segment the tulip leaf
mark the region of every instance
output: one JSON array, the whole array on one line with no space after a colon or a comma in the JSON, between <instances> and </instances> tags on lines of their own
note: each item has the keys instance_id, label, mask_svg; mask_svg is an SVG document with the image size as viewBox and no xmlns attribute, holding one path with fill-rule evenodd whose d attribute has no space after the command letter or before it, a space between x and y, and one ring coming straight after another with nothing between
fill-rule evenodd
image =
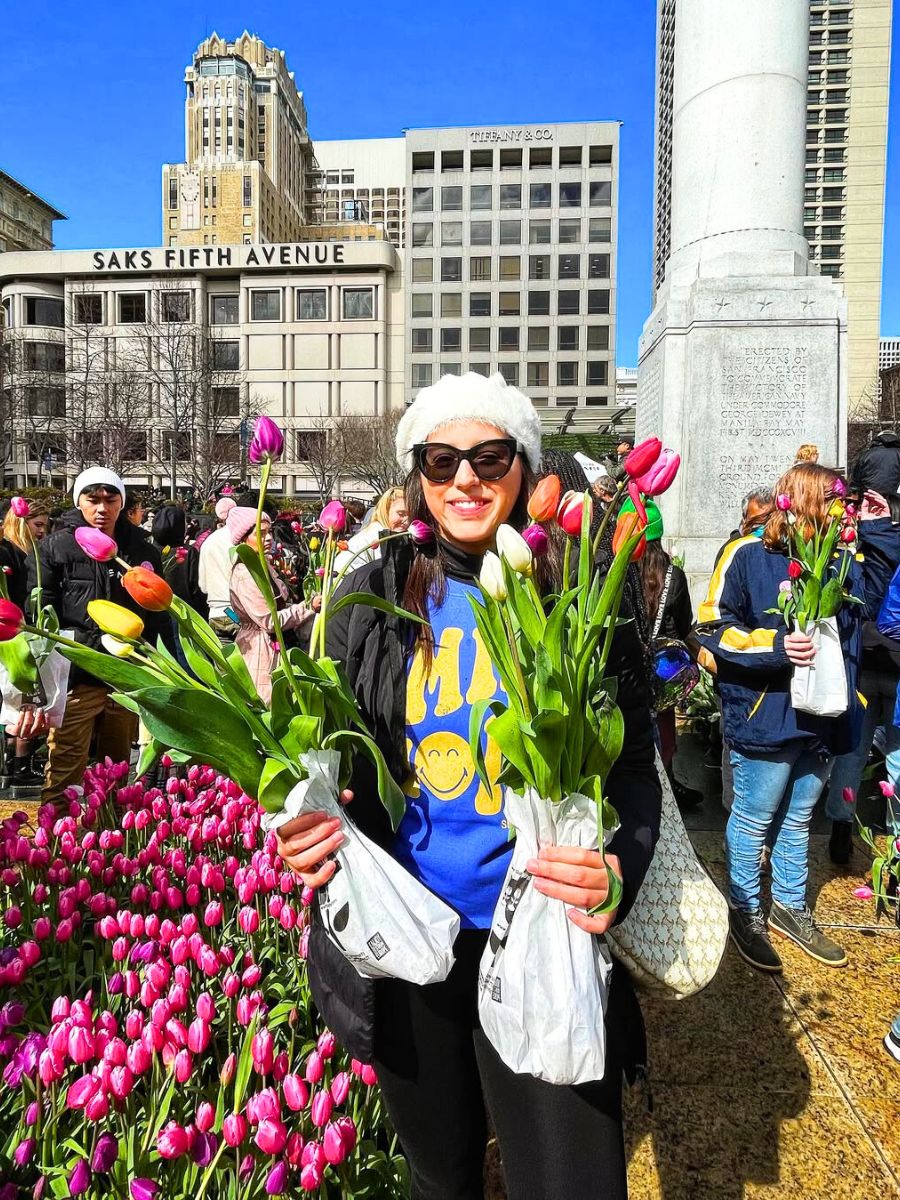
<instances>
[{"instance_id":1,"label":"tulip leaf","mask_svg":"<svg viewBox=\"0 0 900 1200\"><path fill-rule=\"evenodd\" d=\"M352 592L344 595L334 602L328 605L326 615L329 619L335 616L346 607L355 604L362 604L405 620L421 624L428 623L423 618L411 613L381 597L369 592Z\"/></svg>"},{"instance_id":2,"label":"tulip leaf","mask_svg":"<svg viewBox=\"0 0 900 1200\"><path fill-rule=\"evenodd\" d=\"M252 1042L255 1035L258 1021L258 1013L254 1013L245 1033L245 1037L238 1060L234 1081L234 1113L238 1113L241 1109L243 1099L250 1077L252 1066Z\"/></svg>"},{"instance_id":3,"label":"tulip leaf","mask_svg":"<svg viewBox=\"0 0 900 1200\"><path fill-rule=\"evenodd\" d=\"M241 714L228 702L212 693L193 688L155 686L138 690L133 697L140 707L142 718L150 733L165 746L191 754L232 776L249 795L256 796L263 765L253 737Z\"/></svg>"},{"instance_id":4,"label":"tulip leaf","mask_svg":"<svg viewBox=\"0 0 900 1200\"><path fill-rule=\"evenodd\" d=\"M24 695L32 695L39 686L39 672L26 635L20 634L8 641L0 642L0 663L13 686Z\"/></svg>"},{"instance_id":5,"label":"tulip leaf","mask_svg":"<svg viewBox=\"0 0 900 1200\"><path fill-rule=\"evenodd\" d=\"M496 716L504 711L503 701L488 699L482 699L475 702L470 708L469 733L469 742L470 750L477 774L484 783L486 787L490 787L492 782L489 778L485 758L482 735L486 727L485 722L486 714L490 711Z\"/></svg>"},{"instance_id":6,"label":"tulip leaf","mask_svg":"<svg viewBox=\"0 0 900 1200\"><path fill-rule=\"evenodd\" d=\"M827 582L822 590L819 605L819 613L821 618L828 618L836 615L840 609L844 600L843 590L839 579L833 578Z\"/></svg>"},{"instance_id":7,"label":"tulip leaf","mask_svg":"<svg viewBox=\"0 0 900 1200\"><path fill-rule=\"evenodd\" d=\"M77 666L116 689L125 692L132 692L140 688L155 687L170 682L162 673L143 665L96 650L82 644L63 639L57 643L60 652Z\"/></svg>"},{"instance_id":8,"label":"tulip leaf","mask_svg":"<svg viewBox=\"0 0 900 1200\"><path fill-rule=\"evenodd\" d=\"M242 690L254 703L259 704L260 700L257 690L238 646L234 642L222 647L222 652L232 676L237 682Z\"/></svg>"},{"instance_id":9,"label":"tulip leaf","mask_svg":"<svg viewBox=\"0 0 900 1200\"><path fill-rule=\"evenodd\" d=\"M319 746L322 735L322 719L318 717L298 714L291 719L284 734L279 737L280 742L289 758L295 758Z\"/></svg>"},{"instance_id":10,"label":"tulip leaf","mask_svg":"<svg viewBox=\"0 0 900 1200\"><path fill-rule=\"evenodd\" d=\"M269 813L279 813L284 807L287 796L299 780L296 770L275 759L268 758L265 762L259 782L258 799L261 806Z\"/></svg>"},{"instance_id":11,"label":"tulip leaf","mask_svg":"<svg viewBox=\"0 0 900 1200\"><path fill-rule=\"evenodd\" d=\"M323 749L335 748L342 740L349 739L372 760L376 768L379 796L389 816L393 831L397 830L404 815L406 807L406 798L390 773L383 755L374 740L368 735L356 730L337 730L326 737L321 744Z\"/></svg>"},{"instance_id":12,"label":"tulip leaf","mask_svg":"<svg viewBox=\"0 0 900 1200\"><path fill-rule=\"evenodd\" d=\"M178 640L189 668L200 681L215 690L221 690L221 676L205 656L196 648L191 639L180 626L178 632Z\"/></svg>"},{"instance_id":13,"label":"tulip leaf","mask_svg":"<svg viewBox=\"0 0 900 1200\"><path fill-rule=\"evenodd\" d=\"M150 772L157 764L165 750L163 745L151 736L149 741L143 747L139 761L137 765L135 777L139 779Z\"/></svg>"}]
</instances>

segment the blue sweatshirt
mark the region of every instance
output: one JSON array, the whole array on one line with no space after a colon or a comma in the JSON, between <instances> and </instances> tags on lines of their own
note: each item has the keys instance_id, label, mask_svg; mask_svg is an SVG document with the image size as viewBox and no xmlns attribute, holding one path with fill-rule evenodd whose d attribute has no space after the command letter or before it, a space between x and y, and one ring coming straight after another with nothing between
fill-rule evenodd
<instances>
[{"instance_id":1,"label":"blue sweatshirt","mask_svg":"<svg viewBox=\"0 0 900 1200\"><path fill-rule=\"evenodd\" d=\"M892 571L900 559L900 531L886 518L860 523L859 544L865 561L852 563L845 589L864 602L860 605L844 604L837 617L845 657L850 705L845 715L825 718L794 710L790 700L792 668L783 644L788 629L776 607L780 585L787 577L787 555L769 550L754 536L738 538L725 547L711 579L707 598L700 607L697 633L701 643L716 657L718 684L723 706L723 738L737 751L761 752L782 747L798 739L815 742L834 755L853 750L858 738L862 710L857 688L861 650L861 627L864 619L874 617L880 606Z\"/></svg>"}]
</instances>

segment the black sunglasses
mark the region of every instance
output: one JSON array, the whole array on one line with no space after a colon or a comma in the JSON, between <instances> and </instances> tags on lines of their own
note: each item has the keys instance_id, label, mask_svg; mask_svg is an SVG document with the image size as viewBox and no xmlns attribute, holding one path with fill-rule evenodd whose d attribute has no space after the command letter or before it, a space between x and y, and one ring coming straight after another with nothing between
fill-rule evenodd
<instances>
[{"instance_id":1,"label":"black sunglasses","mask_svg":"<svg viewBox=\"0 0 900 1200\"><path fill-rule=\"evenodd\" d=\"M506 476L512 467L518 451L518 445L515 439L493 439L478 443L466 451L451 445L430 442L417 444L412 449L417 468L425 478L434 483L446 483L454 479L463 460L468 461L480 481L497 481Z\"/></svg>"}]
</instances>

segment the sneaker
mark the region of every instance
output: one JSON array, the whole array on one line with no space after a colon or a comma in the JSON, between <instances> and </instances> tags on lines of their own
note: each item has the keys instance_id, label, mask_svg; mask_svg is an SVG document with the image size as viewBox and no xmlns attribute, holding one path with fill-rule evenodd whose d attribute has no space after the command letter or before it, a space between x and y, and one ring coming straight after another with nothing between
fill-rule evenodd
<instances>
[{"instance_id":1,"label":"sneaker","mask_svg":"<svg viewBox=\"0 0 900 1200\"><path fill-rule=\"evenodd\" d=\"M840 967L846 965L848 960L844 950L821 932L815 923L810 909L806 906L802 909L789 908L773 900L768 926L771 931L779 936L792 940L806 953L815 960L829 966Z\"/></svg>"},{"instance_id":2,"label":"sneaker","mask_svg":"<svg viewBox=\"0 0 900 1200\"><path fill-rule=\"evenodd\" d=\"M832 863L843 866L848 865L850 861L852 850L852 822L846 821L833 821L832 830L829 842L829 855Z\"/></svg>"},{"instance_id":3,"label":"sneaker","mask_svg":"<svg viewBox=\"0 0 900 1200\"><path fill-rule=\"evenodd\" d=\"M778 972L782 971L782 963L770 940L766 930L764 917L760 910L747 911L729 907L729 916L730 936L741 957L751 965L763 971Z\"/></svg>"},{"instance_id":4,"label":"sneaker","mask_svg":"<svg viewBox=\"0 0 900 1200\"><path fill-rule=\"evenodd\" d=\"M893 1029L890 1029L884 1039L884 1046L896 1061L900 1062L900 1038L894 1034Z\"/></svg>"}]
</instances>

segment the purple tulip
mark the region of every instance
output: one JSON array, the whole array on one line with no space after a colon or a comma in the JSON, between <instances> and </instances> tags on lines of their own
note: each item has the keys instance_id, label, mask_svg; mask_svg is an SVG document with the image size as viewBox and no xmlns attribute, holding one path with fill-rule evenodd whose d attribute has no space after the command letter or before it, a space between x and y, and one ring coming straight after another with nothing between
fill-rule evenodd
<instances>
[{"instance_id":1,"label":"purple tulip","mask_svg":"<svg viewBox=\"0 0 900 1200\"><path fill-rule=\"evenodd\" d=\"M68 1180L69 1194L74 1197L82 1194L90 1188L91 1184L91 1171L86 1159L80 1159L71 1173Z\"/></svg>"},{"instance_id":2,"label":"purple tulip","mask_svg":"<svg viewBox=\"0 0 900 1200\"><path fill-rule=\"evenodd\" d=\"M202 1168L208 1167L218 1150L219 1140L215 1133L209 1132L205 1133L197 1133L191 1151L191 1159Z\"/></svg>"},{"instance_id":3,"label":"purple tulip","mask_svg":"<svg viewBox=\"0 0 900 1200\"><path fill-rule=\"evenodd\" d=\"M257 465L267 460L278 459L284 450L284 436L276 423L266 416L262 416L257 419L248 451L248 457L250 462Z\"/></svg>"},{"instance_id":4,"label":"purple tulip","mask_svg":"<svg viewBox=\"0 0 900 1200\"><path fill-rule=\"evenodd\" d=\"M837 477L832 484L831 495L842 499L846 497L847 493L847 485L843 478Z\"/></svg>"},{"instance_id":5,"label":"purple tulip","mask_svg":"<svg viewBox=\"0 0 900 1200\"><path fill-rule=\"evenodd\" d=\"M435 540L435 534L433 529L426 522L419 520L415 520L410 523L408 533L413 542L419 546L426 546L432 544Z\"/></svg>"},{"instance_id":6,"label":"purple tulip","mask_svg":"<svg viewBox=\"0 0 900 1200\"><path fill-rule=\"evenodd\" d=\"M17 1145L13 1155L14 1161L17 1166L22 1167L31 1162L34 1156L37 1144L36 1139L32 1138L26 1138L21 1141Z\"/></svg>"},{"instance_id":7,"label":"purple tulip","mask_svg":"<svg viewBox=\"0 0 900 1200\"><path fill-rule=\"evenodd\" d=\"M154 1200L159 1192L159 1185L155 1182L146 1178L139 1178L132 1181L130 1185L130 1191L132 1200Z\"/></svg>"},{"instance_id":8,"label":"purple tulip","mask_svg":"<svg viewBox=\"0 0 900 1200\"><path fill-rule=\"evenodd\" d=\"M288 1167L286 1162L282 1160L275 1165L268 1174L265 1183L265 1194L274 1196L283 1194L285 1190L288 1173Z\"/></svg>"},{"instance_id":9,"label":"purple tulip","mask_svg":"<svg viewBox=\"0 0 900 1200\"><path fill-rule=\"evenodd\" d=\"M115 1136L108 1132L100 1135L97 1141L91 1160L91 1168L95 1173L105 1174L110 1171L118 1158L119 1150L118 1141Z\"/></svg>"},{"instance_id":10,"label":"purple tulip","mask_svg":"<svg viewBox=\"0 0 900 1200\"><path fill-rule=\"evenodd\" d=\"M522 537L536 558L545 555L550 543L546 532L540 524L533 524L526 527L522 533Z\"/></svg>"}]
</instances>

